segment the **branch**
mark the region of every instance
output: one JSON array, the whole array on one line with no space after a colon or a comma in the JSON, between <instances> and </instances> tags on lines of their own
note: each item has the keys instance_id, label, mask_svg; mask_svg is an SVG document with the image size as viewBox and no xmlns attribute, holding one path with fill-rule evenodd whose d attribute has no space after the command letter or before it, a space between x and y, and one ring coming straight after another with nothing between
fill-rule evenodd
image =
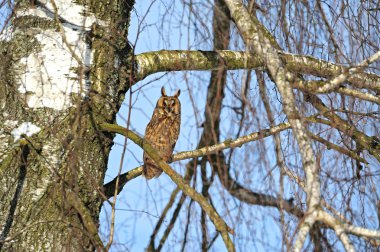
<instances>
[{"instance_id":1,"label":"branch","mask_svg":"<svg viewBox=\"0 0 380 252\"><path fill-rule=\"evenodd\" d=\"M307 134L313 139L323 144L328 148L326 149L333 149L341 153L350 157L351 158L368 165L368 163L365 159L361 157L356 153L352 151L346 149L342 147L332 143L326 140L319 136L315 135L310 132ZM329 125L331 125L330 123Z\"/></svg>"},{"instance_id":2,"label":"branch","mask_svg":"<svg viewBox=\"0 0 380 252\"><path fill-rule=\"evenodd\" d=\"M186 194L182 194L178 203L173 213L172 218L169 223L169 224L164 232L157 248L156 251L161 251L162 248L170 233L171 232L178 217L181 209L186 198ZM155 236L152 235L151 238L151 244L153 244ZM161 217L165 217L166 213L162 213ZM158 232L158 229L155 229L154 235L158 233L155 232ZM169 202L168 205L169 207Z\"/></svg>"},{"instance_id":3,"label":"branch","mask_svg":"<svg viewBox=\"0 0 380 252\"><path fill-rule=\"evenodd\" d=\"M218 166L222 168L216 168L216 172L218 173L220 180L225 189L233 196L242 201L254 205L269 206L274 207L280 210L285 210L290 213L297 217L302 218L304 215L303 211L297 206L293 203L293 199L285 200L281 198L277 198L270 195L267 195L254 192L244 187L230 176L227 165L224 158L223 153L220 153L219 163Z\"/></svg>"},{"instance_id":4,"label":"branch","mask_svg":"<svg viewBox=\"0 0 380 252\"><path fill-rule=\"evenodd\" d=\"M339 237L346 248L348 252L347 248L351 248L352 246L351 242L349 241L347 236L346 233L369 239L376 239L377 244L380 240L380 231L378 230L372 230L364 228L359 227L345 223L342 223L340 220L336 219L328 213L324 211L319 211L318 215L318 219L322 221L335 230L338 236ZM339 235L343 233L343 236Z\"/></svg>"},{"instance_id":5,"label":"branch","mask_svg":"<svg viewBox=\"0 0 380 252\"><path fill-rule=\"evenodd\" d=\"M93 239L98 248L103 248L103 244L98 234L98 228L96 224L94 222L88 209L83 203L81 199L72 191L68 189L65 192L66 199L70 206L71 206L77 211L81 218L84 226L91 236L91 239Z\"/></svg>"},{"instance_id":6,"label":"branch","mask_svg":"<svg viewBox=\"0 0 380 252\"><path fill-rule=\"evenodd\" d=\"M243 39L247 49L252 48L252 51L264 60L265 67L270 77L277 86L283 101L282 108L287 116L297 142L302 160L303 169L306 177L305 185L305 191L307 198L307 215L304 222L301 225L296 243L303 245L306 235L315 221L312 217L314 212L320 204L321 199L320 182L318 174L318 169L311 141L307 134L307 130L304 124L304 120L301 116L296 106L294 94L290 83L288 80L297 77L288 71L279 55L280 48L275 39L267 29L259 21L254 15L250 15L241 1L229 0L225 0L226 4L230 10L232 19L233 19ZM297 251L297 246L294 250Z\"/></svg>"},{"instance_id":7,"label":"branch","mask_svg":"<svg viewBox=\"0 0 380 252\"><path fill-rule=\"evenodd\" d=\"M168 71L193 70L211 70L220 68L221 61L224 63L224 67L228 70L247 69L245 68L253 69L265 67L262 59L256 55L249 52L225 50L208 51L170 50L157 51L142 53L135 56L138 72L137 70L136 77L137 81L143 79L147 76L154 73ZM331 78L345 72L349 71L349 67L322 60L308 55L298 55L282 52L278 52L280 58L288 70L293 72L312 75L323 78ZM380 93L380 76L372 73L356 73L347 77L347 81L357 88L365 88ZM325 84L322 81L320 85Z\"/></svg>"},{"instance_id":8,"label":"branch","mask_svg":"<svg viewBox=\"0 0 380 252\"><path fill-rule=\"evenodd\" d=\"M298 235L296 240L292 249L292 251L302 251L302 250L304 243L305 240L311 229L315 223L317 219L317 215L318 211L308 211L308 212L305 218L304 219L299 221L298 230L297 235Z\"/></svg>"},{"instance_id":9,"label":"branch","mask_svg":"<svg viewBox=\"0 0 380 252\"><path fill-rule=\"evenodd\" d=\"M349 71L349 67L318 59L314 57L307 55L301 55L291 54L280 51L279 54L282 61L286 64L286 68L290 71L303 74L308 74L324 78L332 78L344 72ZM364 88L375 91L376 93L380 93L380 76L372 73L366 73L356 73L348 77L347 80L348 82L357 88Z\"/></svg>"},{"instance_id":10,"label":"branch","mask_svg":"<svg viewBox=\"0 0 380 252\"><path fill-rule=\"evenodd\" d=\"M143 166L139 166L119 176L118 190L116 191L121 192L122 187L128 182L133 179L141 175L143 171ZM114 194L116 187L116 182L117 178L115 177L114 179L103 186L103 190L105 195L109 198L114 196ZM125 129L122 133L118 132L117 133L124 135L125 135L126 130Z\"/></svg>"},{"instance_id":11,"label":"branch","mask_svg":"<svg viewBox=\"0 0 380 252\"><path fill-rule=\"evenodd\" d=\"M274 135L282 131L290 128L290 123L282 123L271 128L252 133L248 135L240 137L234 140L228 139L220 143L190 151L180 152L172 156L172 162L176 161L210 155L225 149L240 147L246 143L258 140ZM329 149L333 149L356 160L366 164L369 164L366 160L355 153L342 147L332 143L320 137L309 132L308 135L315 140L325 145ZM139 166L125 173L120 175L119 186L118 191L120 192L123 186L129 181L141 175L143 167ZM104 193L108 197L114 196L114 194L116 183L116 178L115 178L103 186ZM310 122L315 122L327 124L331 126L331 123L327 123L319 119L315 119L315 116L311 116L304 119ZM127 137L125 128L119 126L114 129L118 131L111 131L118 133Z\"/></svg>"},{"instance_id":12,"label":"branch","mask_svg":"<svg viewBox=\"0 0 380 252\"><path fill-rule=\"evenodd\" d=\"M362 92L358 90L349 88L342 86L340 86L335 89L335 91L341 94L354 97L368 101L376 103L380 105L380 99L379 97L368 92ZM306 81L302 80L298 80L293 82L292 83L293 88L296 88L300 90L308 93L315 94L322 93L318 91L320 87L321 88L325 86L325 81Z\"/></svg>"},{"instance_id":13,"label":"branch","mask_svg":"<svg viewBox=\"0 0 380 252\"><path fill-rule=\"evenodd\" d=\"M157 235L162 224L168 212L173 205L176 197L179 191L179 187L175 187L177 188L172 192L168 202L163 210L151 236L150 237L150 241L148 246L147 251L155 251L154 240L155 242L156 235ZM179 205L183 206L182 205L181 201L184 195L182 193L180 202L177 205L177 209ZM175 219L174 213L172 219ZM168 228L171 228L169 225Z\"/></svg>"},{"instance_id":14,"label":"branch","mask_svg":"<svg viewBox=\"0 0 380 252\"><path fill-rule=\"evenodd\" d=\"M350 124L345 120L340 117L331 110L324 104L320 98L314 95L309 95L308 100L317 110L319 110L322 115L331 121L327 121L322 119L316 119L317 121L322 123L327 124L337 129L353 139L356 143L366 150L372 155L380 162L380 140L376 137L370 137L358 130L355 126Z\"/></svg>"},{"instance_id":15,"label":"branch","mask_svg":"<svg viewBox=\"0 0 380 252\"><path fill-rule=\"evenodd\" d=\"M207 146L202 148L190 151L181 152L176 154L172 156L172 161L176 161L203 156L209 155L225 149L230 148L240 147L244 144L253 141L264 138L290 128L290 125L287 123L283 123L274 127L250 134L246 136L237 138L236 140L228 139L220 143L211 146ZM130 180L134 179L142 174L142 166L139 166L121 175L120 178L118 191L120 192L123 186ZM103 186L104 193L108 197L112 197L114 194L116 183L116 178ZM113 127L105 130L117 133L128 137L127 130L122 127L117 125L113 125Z\"/></svg>"},{"instance_id":16,"label":"branch","mask_svg":"<svg viewBox=\"0 0 380 252\"><path fill-rule=\"evenodd\" d=\"M347 70L332 79L326 82L323 86L319 87L316 91L318 93L325 93L334 89L347 80L349 76L361 70L365 67L372 63L380 58L380 51L378 51L378 52L374 54L360 63L355 67L346 69Z\"/></svg>"},{"instance_id":17,"label":"branch","mask_svg":"<svg viewBox=\"0 0 380 252\"><path fill-rule=\"evenodd\" d=\"M153 147L132 131L128 130L126 133L127 137L142 148L152 159L173 181L184 193L197 202L201 207L208 215L214 224L216 228L221 234L224 242L226 246L229 251L236 251L228 233L234 234L233 230L229 227L205 198L186 183L181 176L177 173L164 161ZM117 133L125 131L125 128L112 124L103 123L99 125L103 130Z\"/></svg>"},{"instance_id":18,"label":"branch","mask_svg":"<svg viewBox=\"0 0 380 252\"><path fill-rule=\"evenodd\" d=\"M230 70L243 69L247 67L250 68L257 68L263 65L260 59L252 55L245 52L240 51L222 50L208 51L170 50L162 50L160 51L153 51L139 54L135 56L135 60L138 66L138 71L136 76L138 80L144 79L147 76L154 73L166 71L195 70L216 70L220 68L222 63L226 69Z\"/></svg>"},{"instance_id":19,"label":"branch","mask_svg":"<svg viewBox=\"0 0 380 252\"><path fill-rule=\"evenodd\" d=\"M164 232L164 234L159 243L159 247L155 250L154 242L161 226L165 219L167 214L172 206L173 206L175 199L177 195L180 190L177 186L173 192L172 190L172 193L158 221L157 222L153 232L150 238L150 241L148 246L147 251L160 251L163 246L173 227L179 215L179 212L182 207L184 202L186 198L186 194L182 193L179 202L178 202L171 219L170 223L166 228ZM191 176L192 171L187 166L186 173L184 179L186 183L189 183ZM185 238L186 240L186 236L185 234Z\"/></svg>"}]
</instances>

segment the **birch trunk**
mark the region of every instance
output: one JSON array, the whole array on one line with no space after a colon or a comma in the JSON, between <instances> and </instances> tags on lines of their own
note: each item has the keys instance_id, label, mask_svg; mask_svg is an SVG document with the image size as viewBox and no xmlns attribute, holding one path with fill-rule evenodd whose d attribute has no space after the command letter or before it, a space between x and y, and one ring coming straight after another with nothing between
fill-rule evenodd
<instances>
[{"instance_id":1,"label":"birch trunk","mask_svg":"<svg viewBox=\"0 0 380 252\"><path fill-rule=\"evenodd\" d=\"M99 121L114 123L116 113L121 103L129 81L129 68L126 60L131 50L126 37L129 23L129 17L134 1L84 1L57 0L53 1L37 1L32 5L28 2L17 2L11 22L0 43L1 56L0 103L0 178L1 182L0 193L1 197L0 212L0 247L7 251L91 251L102 246L97 231L98 216L103 198L100 190L107 164L108 155L112 144L112 134L106 135L98 130L97 125Z\"/></svg>"}]
</instances>

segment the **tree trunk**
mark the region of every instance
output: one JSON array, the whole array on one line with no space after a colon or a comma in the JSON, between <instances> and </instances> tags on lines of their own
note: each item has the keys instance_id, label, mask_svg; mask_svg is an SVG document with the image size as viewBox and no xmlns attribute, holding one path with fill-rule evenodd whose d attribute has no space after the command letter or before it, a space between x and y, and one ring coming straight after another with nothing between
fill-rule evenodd
<instances>
[{"instance_id":1,"label":"tree trunk","mask_svg":"<svg viewBox=\"0 0 380 252\"><path fill-rule=\"evenodd\" d=\"M70 0L54 0L56 1L17 2L10 25L0 44L1 55L0 106L0 174L1 179L0 232L0 249L18 251L72 251L93 250L103 246L97 233L99 211L104 198L101 191L113 135L105 135L98 130L98 121L114 123L116 114L131 80L127 57L131 51L127 38L127 32L130 14L134 1L94 1L74 3Z\"/></svg>"}]
</instances>

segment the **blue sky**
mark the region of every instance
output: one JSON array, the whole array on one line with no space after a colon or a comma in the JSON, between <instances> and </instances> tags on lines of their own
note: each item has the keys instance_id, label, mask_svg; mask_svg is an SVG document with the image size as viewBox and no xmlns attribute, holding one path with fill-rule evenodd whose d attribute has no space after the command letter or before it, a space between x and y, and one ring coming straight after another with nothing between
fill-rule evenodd
<instances>
[{"instance_id":1,"label":"blue sky","mask_svg":"<svg viewBox=\"0 0 380 252\"><path fill-rule=\"evenodd\" d=\"M153 5L147 5L146 1L137 1L132 16L128 39L135 47L136 54L144 52L165 49L211 50L212 46L212 35L208 32L212 16L211 2L196 2L205 8L197 8L190 16L188 7L182 5L192 2L161 0L149 2ZM130 128L143 135L163 85L169 94L181 88L182 116L182 126L175 152L194 149L202 132L203 113L207 87L209 80L209 72L184 71L175 73L160 73L150 76L133 86L131 121ZM164 173L159 178L148 181L141 177L131 180L119 195L116 209L116 231L112 251L143 251L147 245L154 226L175 185ZM216 180L210 191L217 209L227 223L237 230L237 235L233 238L238 250L244 251L248 248L253 251L276 250L281 246L281 230L278 213L268 208L247 205L238 201L230 196ZM254 191L276 195L279 187L279 175L274 162L273 143L270 138L244 145L234 151L232 176ZM343 157L335 158L334 152L316 144L312 147L324 154L321 165L332 167L330 177L322 185L324 191L330 191L334 201L341 200L350 190L351 209L359 216L363 212L363 219L358 218L359 222L373 221L368 224L371 228L377 228L377 221L370 218L372 202L364 194L374 191L379 191L378 163L369 157L370 167L376 176L357 182L343 184L339 189L333 182L334 176L338 178L343 174L352 174L352 164ZM237 104L231 93L239 94L240 84L243 78L243 71L230 71L228 78L228 95L224 102L225 108L222 113L221 135L225 140L236 133L236 123L231 120L235 116L229 108ZM311 54L322 59L331 60L331 43L326 35L315 30L309 33L316 36L316 40L311 39L300 49L300 53ZM350 32L344 29L347 25L340 21L333 24L338 34L342 34L346 42L342 44L344 51L359 62L371 52L366 45L350 43ZM263 107L258 98L258 87L253 84L250 91L253 106L259 115L251 115L250 125L245 125L243 135L268 127L267 121L262 119ZM186 215L191 200L187 199L175 227L164 248L165 252L178 250L183 237ZM116 176L119 166L124 138L117 135L109 160L105 184ZM200 213L200 209L195 202L192 207L189 240L188 250L199 250L200 231L197 224ZM140 148L128 141L122 172L130 170L142 164L142 152ZM109 222L110 208L106 206L102 209L100 233L105 242L108 240L107 233ZM299 155L294 153L297 148L292 146L286 157L289 166L302 173ZM118 124L125 126L129 108L129 93L127 92L125 101L117 117ZM261 15L261 19L283 44L276 20L270 23ZM289 198L300 189L285 178L285 198ZM236 50L245 48L233 27L231 47ZM341 9L327 1L324 6L329 18ZM373 41L380 41L379 35L371 33L371 29L359 29L360 35L366 37L375 36ZM350 1L351 15L356 18L359 7L357 1ZM293 146L291 133L281 133L283 143ZM282 122L284 117L281 113L281 107L274 105L276 122ZM183 175L185 160L172 164L173 168ZM309 28L316 24L303 24L294 22L290 29L298 37L298 25L305 25ZM224 251L224 246L219 237L211 250L216 251ZM369 135L374 132L375 124L371 122L363 125ZM9 13L6 8L1 8L1 22ZM331 134L325 127L314 127L323 134ZM163 225L165 229L173 212L171 208ZM278 97L275 91L269 94L271 101L276 101ZM208 225L211 237L216 232L210 221ZM290 23L296 10L290 9L288 18ZM274 90L274 85L268 82L268 90ZM336 208L344 213L346 207ZM336 133L333 140L340 140ZM140 27L139 39L135 41ZM246 154L255 151L248 158ZM158 236L162 236L162 227ZM361 25L366 25L365 19ZM178 194L175 203L179 200ZM285 152L288 147L284 146Z\"/></svg>"},{"instance_id":2,"label":"blue sky","mask_svg":"<svg viewBox=\"0 0 380 252\"><path fill-rule=\"evenodd\" d=\"M181 89L182 117L181 133L174 152L194 149L202 132L200 125L203 120L203 113L210 73L208 71L200 72L189 71L166 74L159 73L149 77L135 85L132 100L131 128L142 135L153 111L156 102L160 95L160 87L164 85L168 93L172 93L177 89ZM147 181L142 177L133 180L126 185L118 197L115 240L112 251L123 251L126 247L132 251L143 251L148 244L152 230L175 185L164 173L157 179ZM164 16L167 20L163 23L162 16L165 11L165 1L157 1L151 8L140 27L144 27L135 46L135 53L165 49L195 49L210 50L212 46L212 38L207 38L205 34L198 34L199 31L187 30L188 14L188 7L183 14L182 5L176 1L170 16ZM278 214L256 211L245 204L240 203L228 195L226 191L220 191L221 185L217 183L211 189L218 211L223 215L227 222L240 231L238 236L234 237L237 248L246 248L251 246L253 251L260 251L269 245L278 248L281 243L279 228L272 220L278 218ZM175 226L175 230L168 239L173 241L165 244L164 251L175 251L180 249L183 231L189 200L187 199ZM116 176L120 161L122 145L124 141L123 137L117 136L109 161L109 167L105 180L107 182ZM125 156L123 170L125 172L142 164L142 150L128 140L128 150ZM129 40L134 43L139 22L149 7L137 0L129 31ZM100 233L106 238L108 223L105 219L110 216L110 207L102 209ZM129 93L118 115L118 124L125 126L128 112ZM244 153L257 143L250 143L235 151L236 155L241 155L242 159L234 162L248 164L253 161L244 160ZM223 137L228 138L236 131L229 122L221 125ZM195 221L191 226L189 238L199 241L200 233ZM240 79L242 71L234 71L229 77L230 89L234 90L236 84L232 84L233 79ZM225 251L225 246L219 237L213 246L211 251ZM241 212L251 217L255 224L234 219ZM171 165L174 169L183 174L186 160ZM257 144L262 147L267 145L268 155L274 157L270 146L271 142L266 139ZM263 164L258 155L256 159L265 169L259 177L264 176L273 163ZM268 182L253 186L259 191L268 192ZM199 206L192 206L194 220L199 220L194 216L200 216L200 210ZM162 237L162 231L170 219L173 209L171 209L158 237ZM254 233L258 235L257 242L252 243L248 237ZM247 174L238 171L235 175L244 181ZM264 225L270 225L271 235L265 235ZM228 110L224 110L222 116L227 121L230 116ZM214 235L215 229L209 221L210 236ZM232 105L237 102L229 98L225 102ZM238 38L234 46L239 48L241 42ZM170 31L170 36L158 31L164 27L164 33ZM196 102L195 106L191 103L190 94ZM202 13L212 19L212 13ZM178 247L172 243L176 240L180 241ZM199 244L192 249L200 250ZM259 106L258 101L254 101L254 106ZM187 246L188 252L194 244ZM231 205L235 205L234 209L228 209Z\"/></svg>"},{"instance_id":3,"label":"blue sky","mask_svg":"<svg viewBox=\"0 0 380 252\"><path fill-rule=\"evenodd\" d=\"M129 251L143 251L148 244L151 233L164 205L175 186L164 173L157 179L153 179L148 182L142 177L133 180L128 183L118 197L117 211L115 228L116 230L115 241L111 251L121 251L126 248L118 243L126 243ZM172 94L176 89L181 89L180 99L182 104L182 126L180 136L174 151L194 150L199 136L193 110L190 106L189 93L183 78L191 78L192 73L183 74L179 72L175 74L159 73L148 77L134 86L132 99L133 103L130 127L142 136L153 112L157 99L161 96L160 89L164 85L168 94ZM151 8L140 27L141 31L139 38L135 46L135 54L164 49L188 49L185 36L181 36L178 28L172 28L170 41L165 41L159 31L164 10L163 4L156 1ZM120 161L122 146L125 138L117 135L110 157L105 183L112 179L116 176ZM142 4L142 0L137 2L132 16L128 39L131 43L135 43L139 25L149 6ZM127 148L128 150L125 156L123 170L125 172L142 164L142 150L128 140ZM118 124L125 126L128 113L129 95L127 92L125 101L117 117ZM107 232L107 224L106 217L110 212L109 206L106 211L104 207L101 216L101 226L100 233ZM201 103L205 101L205 92L207 85L199 84L197 91L197 101ZM187 163L183 161L172 165L178 172L183 172L184 168L179 163ZM147 210L146 205L154 205ZM172 216L170 211L168 216Z\"/></svg>"},{"instance_id":4,"label":"blue sky","mask_svg":"<svg viewBox=\"0 0 380 252\"><path fill-rule=\"evenodd\" d=\"M128 40L135 45L135 53L169 49L211 50L212 46L212 36L209 32L212 18L211 2L206 1L198 4L204 4L204 8L198 8L190 15L188 6L183 7L184 1L150 1L151 5L147 5L145 1L137 1L132 14ZM150 76L132 87L132 101L130 128L142 136L151 116L157 100L160 96L160 87L165 86L168 94L173 94L175 90L181 89L182 117L181 132L174 152L194 150L201 134L207 87L210 76L209 72L184 71L173 73L159 73ZM118 197L116 208L116 218L114 242L111 251L143 251L147 246L154 227L175 185L164 173L159 178L147 181L142 176L128 182ZM232 237L238 251L247 251L280 250L282 239L278 211L263 207L247 205L230 196L216 180L210 190L217 210L229 225L237 231L236 236ZM272 139L263 140L247 144L235 150L231 165L232 169L231 175L248 188L254 191L277 196L279 188L279 175L275 165ZM222 112L221 138L226 139L235 136L237 129L236 115L230 108L238 105L232 94L240 95L241 82L244 78L244 71L230 71L228 77L228 86L224 103L225 107ZM258 86L253 83L249 95L256 114L249 115L249 123L243 127L243 135L268 127L268 122L263 117L263 106L259 98ZM181 210L180 215L162 251L179 251L182 240L190 202L188 198ZM199 226L200 207L193 203L190 213L191 220L186 251L197 251L201 248L199 242L201 236ZM124 138L118 135L112 150L105 179L105 184L115 177L119 168ZM122 169L122 173L142 165L142 149L128 140ZM283 143L289 144L291 150L285 154L292 153L286 157L289 166L302 173L300 158L296 153L291 133L285 132L281 134ZM108 241L109 220L111 211L109 206L106 202L100 217L100 233L103 240ZM332 159L330 154L326 154L321 162L327 166L334 166L334 162L340 166L332 174L338 177L343 169L350 173L351 166L342 159ZM275 90L269 93L277 123L282 122L284 118L279 105L274 105L278 99L274 85L268 81L268 90ZM117 116L117 123L125 127L129 110L129 92L127 92L125 101ZM313 54L326 60L328 43L322 43L321 47L302 48L303 53ZM296 194L302 194L294 183L285 178L285 198L289 198ZM231 47L236 50L245 48L235 28L231 29L232 36ZM186 159L171 165L177 172L184 174ZM169 211L157 237L161 238L164 229L168 225L174 209ZM210 251L225 251L225 246L219 237ZM360 211L360 195L354 193L351 200L358 202L352 209ZM268 20L262 19L268 28L281 38L273 22L269 25ZM323 190L336 191L335 185L327 182L324 186ZM290 234L295 229L290 216L284 219L289 223ZM215 233L215 227L208 221L208 228L211 238ZM354 185L348 184L340 189L347 190ZM323 153L334 153L327 150L322 148ZM296 34L298 26L291 27ZM337 193L336 199L341 199L341 194ZM194 185L199 190L199 182ZM179 199L179 194L175 201L175 205ZM329 38L318 38L322 41ZM374 167L379 164L371 163Z\"/></svg>"}]
</instances>

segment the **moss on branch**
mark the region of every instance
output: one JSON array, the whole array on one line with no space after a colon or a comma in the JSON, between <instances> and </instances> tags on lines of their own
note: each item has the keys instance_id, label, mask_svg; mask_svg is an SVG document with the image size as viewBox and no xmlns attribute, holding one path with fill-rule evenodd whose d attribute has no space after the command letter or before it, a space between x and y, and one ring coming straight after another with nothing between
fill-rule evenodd
<instances>
[{"instance_id":1,"label":"moss on branch","mask_svg":"<svg viewBox=\"0 0 380 252\"><path fill-rule=\"evenodd\" d=\"M147 76L154 73L168 71L195 70L214 70L223 67L228 70L247 69L255 69L264 67L262 60L256 55L249 52L225 50L209 51L169 50L162 50L143 53L136 55L135 60L138 69L135 77L137 81L143 79ZM306 55L296 55L283 52L279 52L279 57L284 63L287 69L292 72L311 75L323 78L330 78L339 74L349 69L345 66L341 65L319 59ZM372 73L363 73L350 74L347 81L357 88L365 88L380 93L380 76ZM316 82L293 83L294 87L307 91L308 89L312 92L326 83L323 81L314 81ZM342 90L336 90L339 92Z\"/></svg>"}]
</instances>

